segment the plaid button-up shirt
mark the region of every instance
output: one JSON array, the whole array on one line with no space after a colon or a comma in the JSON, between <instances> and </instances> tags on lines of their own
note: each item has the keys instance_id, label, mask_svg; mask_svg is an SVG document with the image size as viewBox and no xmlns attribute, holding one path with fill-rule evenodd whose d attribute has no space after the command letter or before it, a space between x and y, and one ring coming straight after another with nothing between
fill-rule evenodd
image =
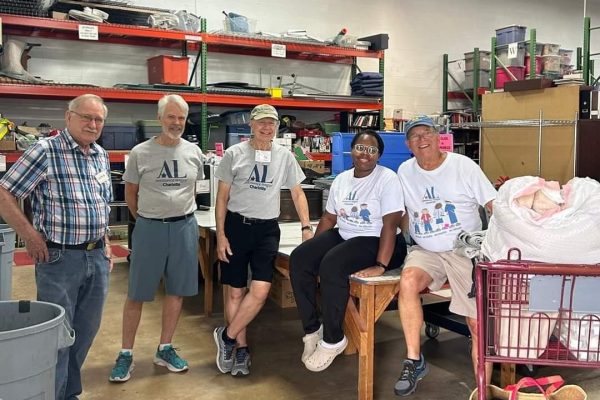
<instances>
[{"instance_id":1,"label":"plaid button-up shirt","mask_svg":"<svg viewBox=\"0 0 600 400\"><path fill-rule=\"evenodd\" d=\"M95 143L91 145L88 154L84 153L65 128L58 136L47 139L43 139L25 151L22 157L14 164L0 181L0 185L17 198L24 198L30 195L33 213L33 226L50 241L63 244L78 244L103 238L107 230L110 209L109 204L112 199L112 189L110 177L110 166L107 152Z\"/></svg>"}]
</instances>

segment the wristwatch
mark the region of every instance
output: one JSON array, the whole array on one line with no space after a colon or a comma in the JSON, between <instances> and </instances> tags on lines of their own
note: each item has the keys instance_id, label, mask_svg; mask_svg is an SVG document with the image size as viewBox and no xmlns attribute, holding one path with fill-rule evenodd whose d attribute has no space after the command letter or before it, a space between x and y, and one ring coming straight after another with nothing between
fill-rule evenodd
<instances>
[{"instance_id":1,"label":"wristwatch","mask_svg":"<svg viewBox=\"0 0 600 400\"><path fill-rule=\"evenodd\" d=\"M312 232L313 230L312 226L310 225L305 225L307 226L302 226L301 231L308 230Z\"/></svg>"}]
</instances>

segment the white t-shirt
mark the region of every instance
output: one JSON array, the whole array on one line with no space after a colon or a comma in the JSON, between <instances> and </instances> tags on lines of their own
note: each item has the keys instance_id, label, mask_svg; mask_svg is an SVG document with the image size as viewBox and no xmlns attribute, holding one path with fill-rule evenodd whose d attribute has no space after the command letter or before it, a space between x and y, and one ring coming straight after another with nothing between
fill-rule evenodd
<instances>
[{"instance_id":1,"label":"white t-shirt","mask_svg":"<svg viewBox=\"0 0 600 400\"><path fill-rule=\"evenodd\" d=\"M404 194L406 208L410 221L410 234L417 244L427 250L437 252L449 251L453 249L453 242L459 232L464 231L471 232L481 230L481 220L479 212L479 205L484 205L496 197L496 191L479 166L468 157L454 153L447 153L446 158L439 167L431 171L424 170L418 164L415 158L406 161L399 166L398 173Z\"/></svg>"},{"instance_id":2,"label":"white t-shirt","mask_svg":"<svg viewBox=\"0 0 600 400\"><path fill-rule=\"evenodd\" d=\"M359 236L374 236L379 237L383 226L383 216L395 212L404 210L404 198L401 185L395 173L389 169L378 165L367 177L359 178L354 178L354 168L343 172L335 178L331 186L325 211L337 215L337 223L340 235L345 240Z\"/></svg>"}]
</instances>

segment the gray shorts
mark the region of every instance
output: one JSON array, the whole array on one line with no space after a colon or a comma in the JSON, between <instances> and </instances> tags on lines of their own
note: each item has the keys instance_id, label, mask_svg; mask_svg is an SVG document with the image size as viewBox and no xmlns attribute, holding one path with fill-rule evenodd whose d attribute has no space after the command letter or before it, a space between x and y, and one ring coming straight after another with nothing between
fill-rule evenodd
<instances>
[{"instance_id":1,"label":"gray shorts","mask_svg":"<svg viewBox=\"0 0 600 400\"><path fill-rule=\"evenodd\" d=\"M456 254L452 251L442 252L432 252L424 249L419 246L412 246L405 260L404 268L413 267L420 269L427 273L433 280L429 287L430 290L439 290L448 280L451 291L451 300L449 308L455 314L472 318L477 318L475 298L469 298L468 294L471 290L473 281L472 278L473 266L471 260L465 257Z\"/></svg>"},{"instance_id":2,"label":"gray shorts","mask_svg":"<svg viewBox=\"0 0 600 400\"><path fill-rule=\"evenodd\" d=\"M179 221L166 223L138 217L136 223L132 238L132 248L129 279L128 297L135 301L150 301L154 300L155 293L162 277L164 281L166 295L178 296L192 296L198 294L198 228L196 220L193 216Z\"/></svg>"}]
</instances>

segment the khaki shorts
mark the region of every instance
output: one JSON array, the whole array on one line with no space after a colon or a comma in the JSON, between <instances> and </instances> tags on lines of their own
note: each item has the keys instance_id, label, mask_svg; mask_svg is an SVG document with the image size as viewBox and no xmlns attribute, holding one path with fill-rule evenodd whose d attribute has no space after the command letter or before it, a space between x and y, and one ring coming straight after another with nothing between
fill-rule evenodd
<instances>
[{"instance_id":1,"label":"khaki shorts","mask_svg":"<svg viewBox=\"0 0 600 400\"><path fill-rule=\"evenodd\" d=\"M409 251L404 264L404 268L411 267L419 268L428 274L433 280L429 287L430 290L438 290L448 281L450 285L451 293L451 300L449 308L455 314L472 318L476 318L476 305L475 298L469 298L468 294L471 290L473 281L472 277L473 267L471 260L465 257L458 255L451 251L443 252L433 252L425 250L419 246L412 246Z\"/></svg>"}]
</instances>

